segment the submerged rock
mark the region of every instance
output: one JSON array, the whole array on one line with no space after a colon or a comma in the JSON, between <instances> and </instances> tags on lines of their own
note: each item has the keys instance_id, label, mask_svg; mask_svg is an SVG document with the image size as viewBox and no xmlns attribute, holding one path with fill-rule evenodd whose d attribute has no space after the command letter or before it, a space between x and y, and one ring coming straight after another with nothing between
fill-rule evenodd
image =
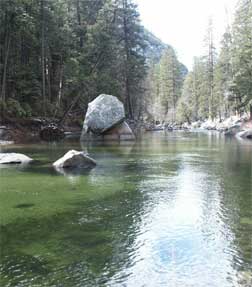
<instances>
[{"instance_id":1,"label":"submerged rock","mask_svg":"<svg viewBox=\"0 0 252 287\"><path fill-rule=\"evenodd\" d=\"M110 129L109 130L102 134L95 134L90 131L81 138L83 142L84 141L88 141L90 140L97 141L134 141L136 138L130 127L127 123L126 121L123 122Z\"/></svg>"},{"instance_id":2,"label":"submerged rock","mask_svg":"<svg viewBox=\"0 0 252 287\"><path fill-rule=\"evenodd\" d=\"M135 136L128 124L124 121L124 122L111 129L104 134L103 137L104 140L115 140L126 141L130 141L135 140Z\"/></svg>"},{"instance_id":3,"label":"submerged rock","mask_svg":"<svg viewBox=\"0 0 252 287\"><path fill-rule=\"evenodd\" d=\"M23 154L15 153L0 153L0 164L21 164L28 163L32 161L33 161L33 159Z\"/></svg>"},{"instance_id":4,"label":"submerged rock","mask_svg":"<svg viewBox=\"0 0 252 287\"><path fill-rule=\"evenodd\" d=\"M53 166L56 168L90 168L95 166L96 165L96 161L95 160L91 158L83 152L72 150L70 151L68 151L64 156L53 163Z\"/></svg>"},{"instance_id":5,"label":"submerged rock","mask_svg":"<svg viewBox=\"0 0 252 287\"><path fill-rule=\"evenodd\" d=\"M90 131L96 134L103 134L108 130L119 124L123 121L125 117L125 113L123 103L121 102L115 97L111 95L101 94L103 95L98 96L95 100L88 104L88 108L84 122L83 129L84 134Z\"/></svg>"}]
</instances>

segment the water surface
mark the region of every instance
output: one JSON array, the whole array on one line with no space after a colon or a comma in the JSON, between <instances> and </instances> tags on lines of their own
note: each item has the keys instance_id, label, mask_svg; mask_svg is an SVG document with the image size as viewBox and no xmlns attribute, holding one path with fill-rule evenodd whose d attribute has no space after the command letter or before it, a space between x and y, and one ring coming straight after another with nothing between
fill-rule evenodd
<instances>
[{"instance_id":1,"label":"water surface","mask_svg":"<svg viewBox=\"0 0 252 287\"><path fill-rule=\"evenodd\" d=\"M142 140L136 143L80 146L79 142L67 142L56 144L38 144L10 146L2 149L6 151L12 151L24 153L38 161L28 166L0 166L0 286L136 286L156 286L213 287L252 286L252 143L248 141L238 141L234 139L226 139L217 133L168 133L158 132L146 134ZM69 173L57 173L50 164L70 149L85 150L99 163L95 169Z\"/></svg>"}]
</instances>

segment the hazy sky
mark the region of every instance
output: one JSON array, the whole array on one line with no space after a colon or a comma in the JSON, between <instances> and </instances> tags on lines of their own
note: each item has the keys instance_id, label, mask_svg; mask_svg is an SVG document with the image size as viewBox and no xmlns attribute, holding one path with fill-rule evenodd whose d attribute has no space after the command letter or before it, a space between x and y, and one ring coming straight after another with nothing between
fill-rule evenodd
<instances>
[{"instance_id":1,"label":"hazy sky","mask_svg":"<svg viewBox=\"0 0 252 287\"><path fill-rule=\"evenodd\" d=\"M144 26L152 32L164 42L172 45L175 49L180 60L191 69L193 56L200 56L203 52L203 41L206 31L210 16L212 16L215 28L215 40L217 48L229 18L230 23L237 0L135 0L138 4L142 22Z\"/></svg>"}]
</instances>

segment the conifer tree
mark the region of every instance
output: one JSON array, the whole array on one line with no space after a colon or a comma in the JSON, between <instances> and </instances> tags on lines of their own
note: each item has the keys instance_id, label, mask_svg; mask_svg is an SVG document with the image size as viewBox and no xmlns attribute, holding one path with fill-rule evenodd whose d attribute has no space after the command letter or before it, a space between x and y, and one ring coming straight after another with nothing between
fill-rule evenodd
<instances>
[{"instance_id":1,"label":"conifer tree","mask_svg":"<svg viewBox=\"0 0 252 287\"><path fill-rule=\"evenodd\" d=\"M238 3L238 7L236 11L234 24L233 25L233 34L232 55L233 71L234 71L232 91L233 91L233 95L232 99L236 102L238 110L240 111L246 110L247 107L250 107L250 112L252 117L252 4L251 0L240 0Z\"/></svg>"}]
</instances>

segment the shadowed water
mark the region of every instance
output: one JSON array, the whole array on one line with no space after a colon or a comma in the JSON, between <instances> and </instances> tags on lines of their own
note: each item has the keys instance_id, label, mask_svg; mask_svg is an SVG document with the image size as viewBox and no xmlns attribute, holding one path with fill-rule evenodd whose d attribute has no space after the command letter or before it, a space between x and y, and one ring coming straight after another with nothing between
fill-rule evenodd
<instances>
[{"instance_id":1,"label":"shadowed water","mask_svg":"<svg viewBox=\"0 0 252 287\"><path fill-rule=\"evenodd\" d=\"M252 143L248 141L238 141L234 139L226 139L217 133L148 133L137 143L80 146L79 142L68 142L56 144L38 144L21 146L10 146L2 151L14 151L23 153L37 160L34 164L27 166L0 166L0 286L58 286L151 286L215 287L252 286ZM50 164L70 149L85 150L98 162L97 168L69 173L57 173Z\"/></svg>"}]
</instances>

